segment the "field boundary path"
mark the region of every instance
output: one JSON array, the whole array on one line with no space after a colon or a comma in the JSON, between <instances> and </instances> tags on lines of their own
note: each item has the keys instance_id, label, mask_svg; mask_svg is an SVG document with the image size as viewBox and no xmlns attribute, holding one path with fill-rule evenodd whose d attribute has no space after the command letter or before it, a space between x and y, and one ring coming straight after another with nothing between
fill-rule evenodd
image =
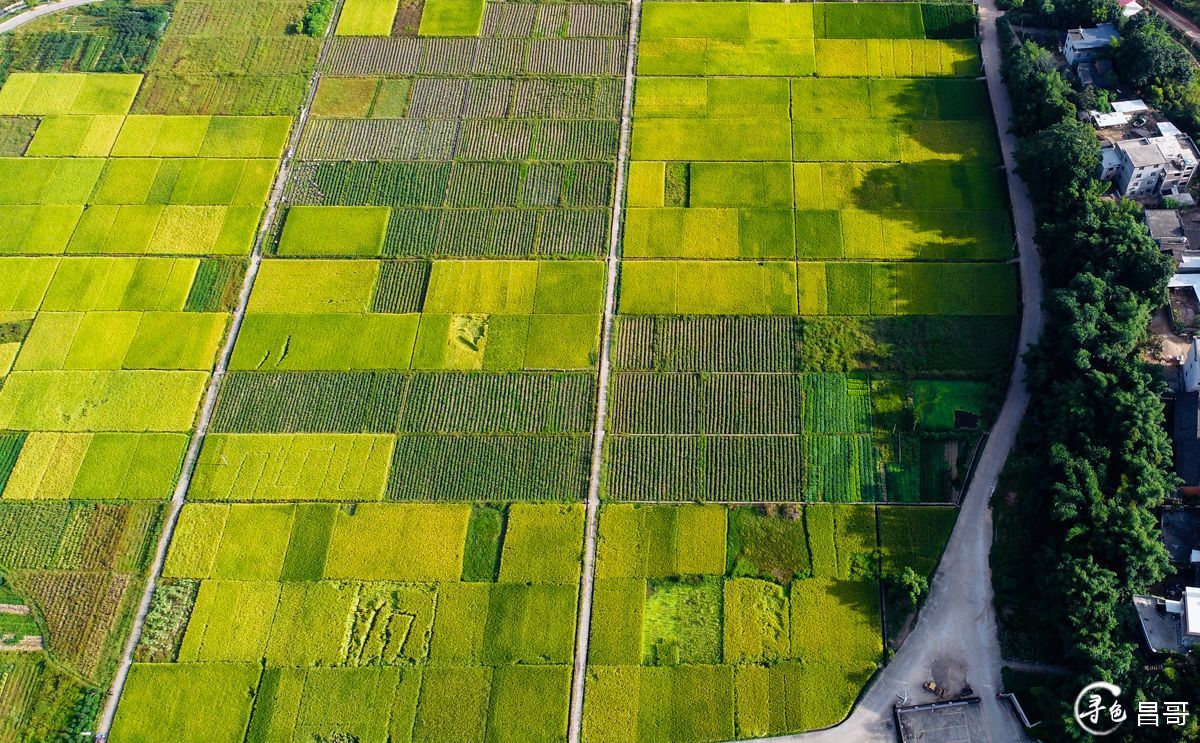
<instances>
[{"instance_id":1,"label":"field boundary path","mask_svg":"<svg viewBox=\"0 0 1200 743\"><path fill-rule=\"evenodd\" d=\"M631 132L632 107L641 7L641 0L631 0L627 52L618 153L615 175L610 241L606 262L607 278L601 333L592 457L588 488L583 562L581 574L579 602L568 728L568 743L579 743L582 731L585 680L592 611L593 590L597 547L603 448L611 361L611 342L618 276L620 265L622 215Z\"/></svg>"},{"instance_id":2,"label":"field boundary path","mask_svg":"<svg viewBox=\"0 0 1200 743\"><path fill-rule=\"evenodd\" d=\"M156 586L164 565L171 539L193 477L201 448L212 418L221 384L228 367L261 262L263 246L275 221L281 203L290 165L305 127L342 6L339 1L335 6L319 52L302 107L293 126L287 147L282 158L249 259L246 273L226 338L208 385L195 431L190 441L178 482L169 505L144 591L126 644L96 728L96 741L107 740L145 622Z\"/></svg>"},{"instance_id":3,"label":"field boundary path","mask_svg":"<svg viewBox=\"0 0 1200 743\"><path fill-rule=\"evenodd\" d=\"M909 704L933 700L920 686L948 666L962 674L982 700L981 709L990 740L999 743L1027 740L1022 726L995 696L1001 690L1000 671L1003 661L996 627L989 557L992 540L992 520L989 501L1014 441L1030 397L1023 382L1026 368L1021 354L1039 339L1042 327L1040 256L1033 241L1036 223L1028 191L1015 172L1015 138L1007 128L1013 109L1000 75L1001 57L995 22L1001 16L993 0L980 0L979 6L983 65L1004 160L1017 241L1023 309L1016 357L1003 407L997 417L971 483L963 499L955 527L931 585L931 590L914 629L888 666L879 673L845 722L824 731L763 739L771 741L896 741L892 707L906 697Z\"/></svg>"},{"instance_id":4,"label":"field boundary path","mask_svg":"<svg viewBox=\"0 0 1200 743\"><path fill-rule=\"evenodd\" d=\"M60 1L34 7L17 14L0 23L0 33L12 31L37 19L55 12L98 2L102 0L58 0Z\"/></svg>"}]
</instances>

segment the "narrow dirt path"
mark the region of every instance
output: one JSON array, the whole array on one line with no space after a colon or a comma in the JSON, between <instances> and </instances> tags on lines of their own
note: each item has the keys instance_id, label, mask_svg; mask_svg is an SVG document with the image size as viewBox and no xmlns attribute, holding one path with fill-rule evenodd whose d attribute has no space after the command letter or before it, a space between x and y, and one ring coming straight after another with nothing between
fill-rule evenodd
<instances>
[{"instance_id":1,"label":"narrow dirt path","mask_svg":"<svg viewBox=\"0 0 1200 743\"><path fill-rule=\"evenodd\" d=\"M882 670L846 722L825 731L768 739L774 741L896 741L892 708L904 696L912 703L934 700L920 686L948 668L963 676L982 699L982 712L992 742L1026 741L1023 729L1001 706L995 695L1001 690L1000 669L1003 663L995 622L989 555L992 542L992 520L989 500L1016 436L1030 397L1023 383L1025 367L1021 354L1017 354L1005 402L995 422L960 511L959 516L915 628L890 664ZM979 2L984 69L1003 153L1016 232L1023 307L1018 347L1022 353L1039 338L1042 329L1040 257L1033 241L1035 226L1034 213L1025 184L1014 174L1016 138L1007 130L1013 108L1000 76L1001 54L995 24L1000 15L993 0Z\"/></svg>"},{"instance_id":2,"label":"narrow dirt path","mask_svg":"<svg viewBox=\"0 0 1200 743\"><path fill-rule=\"evenodd\" d=\"M60 11L84 5L100 2L100 0L58 0L58 1L38 6L22 12L0 23L0 33L11 31L46 15Z\"/></svg>"},{"instance_id":3,"label":"narrow dirt path","mask_svg":"<svg viewBox=\"0 0 1200 743\"><path fill-rule=\"evenodd\" d=\"M607 256L607 279L600 345L600 353L592 457L586 508L584 555L581 578L568 733L568 743L579 743L582 729L586 668L592 613L592 601L597 547L603 448L610 374L612 329L616 306L616 293L620 263L622 218L631 125L631 113L636 62L636 51L640 22L641 0L631 0L630 18L618 154L614 188L609 250Z\"/></svg>"},{"instance_id":4,"label":"narrow dirt path","mask_svg":"<svg viewBox=\"0 0 1200 743\"><path fill-rule=\"evenodd\" d=\"M187 450L180 477L171 499L151 566L151 571L127 642L96 727L96 740L101 743L107 739L133 659L133 654L142 633L153 595L162 571L171 539L190 486L204 438L209 428L223 378L227 370L261 262L264 243L277 216L291 164L307 122L321 73L341 10L341 3L337 3L319 53L302 108L294 125L266 206L265 213L249 257L248 267L226 339L208 386L196 428Z\"/></svg>"}]
</instances>

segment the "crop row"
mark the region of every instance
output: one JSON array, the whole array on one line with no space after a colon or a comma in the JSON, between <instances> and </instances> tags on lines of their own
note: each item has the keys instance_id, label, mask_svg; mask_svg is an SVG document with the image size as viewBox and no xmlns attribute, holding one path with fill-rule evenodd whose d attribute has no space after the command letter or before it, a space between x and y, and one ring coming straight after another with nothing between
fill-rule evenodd
<instances>
[{"instance_id":1,"label":"crop row","mask_svg":"<svg viewBox=\"0 0 1200 743\"><path fill-rule=\"evenodd\" d=\"M453 158L458 148L459 124L453 120L382 119L377 120L316 120L308 122L297 153L303 159L358 160L392 159L397 160L448 160Z\"/></svg>"},{"instance_id":2,"label":"crop row","mask_svg":"<svg viewBox=\"0 0 1200 743\"><path fill-rule=\"evenodd\" d=\"M450 76L472 74L497 76L550 75L600 77L621 75L625 65L626 43L624 39L531 39L489 38L465 39L378 37L336 38L331 45L325 69L326 73L346 75L441 75Z\"/></svg>"},{"instance_id":3,"label":"crop row","mask_svg":"<svg viewBox=\"0 0 1200 743\"><path fill-rule=\"evenodd\" d=\"M318 119L309 123L298 150L301 158L311 160L449 160L459 157L472 160L602 160L611 158L616 149L618 130L617 123L608 121L558 121L534 122L499 120L408 119Z\"/></svg>"},{"instance_id":4,"label":"crop row","mask_svg":"<svg viewBox=\"0 0 1200 743\"><path fill-rule=\"evenodd\" d=\"M139 571L145 556L143 551L149 537L157 528L159 510L157 505L136 506L106 504L102 505L61 502L0 503L0 565L14 569L93 570Z\"/></svg>"},{"instance_id":5,"label":"crop row","mask_svg":"<svg viewBox=\"0 0 1200 743\"><path fill-rule=\"evenodd\" d=\"M721 501L794 501L803 490L803 436L687 437L614 436L609 439L607 497L617 500L693 501L698 499Z\"/></svg>"},{"instance_id":6,"label":"crop row","mask_svg":"<svg viewBox=\"0 0 1200 743\"><path fill-rule=\"evenodd\" d=\"M629 7L625 4L568 4L496 3L487 6L483 21L482 34L488 37L506 37L529 38L553 36L564 36L568 38L624 38L628 31L629 19Z\"/></svg>"},{"instance_id":7,"label":"crop row","mask_svg":"<svg viewBox=\"0 0 1200 743\"><path fill-rule=\"evenodd\" d=\"M98 673L110 633L120 619L122 605L132 578L128 575L103 573L43 571L17 572L14 577L20 587L37 605L48 627L48 649L56 659L67 662L86 677L94 677Z\"/></svg>"},{"instance_id":8,"label":"crop row","mask_svg":"<svg viewBox=\"0 0 1200 743\"><path fill-rule=\"evenodd\" d=\"M386 496L393 500L427 500L494 501L501 500L574 501L586 497L591 456L591 437L585 434L556 436L482 436L478 435L402 436L397 440Z\"/></svg>"},{"instance_id":9,"label":"crop row","mask_svg":"<svg viewBox=\"0 0 1200 743\"><path fill-rule=\"evenodd\" d=\"M185 311L202 312L232 312L239 291L246 266L245 260L234 258L207 258L201 260L196 272L184 307Z\"/></svg>"},{"instance_id":10,"label":"crop row","mask_svg":"<svg viewBox=\"0 0 1200 743\"><path fill-rule=\"evenodd\" d=\"M594 380L589 374L408 374L388 372L294 373L257 373L233 372L226 377L212 425L215 432L460 432L587 432L592 425Z\"/></svg>"},{"instance_id":11,"label":"crop row","mask_svg":"<svg viewBox=\"0 0 1200 743\"><path fill-rule=\"evenodd\" d=\"M617 120L620 115L623 91L622 80L610 77L581 78L526 77L521 79L470 77L420 77L412 79L394 79L395 84L409 84L403 107L398 109L378 110L371 115L375 118L398 116L425 118L568 120ZM344 84L361 78L325 78L324 85Z\"/></svg>"},{"instance_id":12,"label":"crop row","mask_svg":"<svg viewBox=\"0 0 1200 743\"><path fill-rule=\"evenodd\" d=\"M24 444L26 437L26 433L6 433L0 435L0 494L2 494Z\"/></svg>"},{"instance_id":13,"label":"crop row","mask_svg":"<svg viewBox=\"0 0 1200 743\"><path fill-rule=\"evenodd\" d=\"M302 100L307 86L307 75L255 75L237 76L200 74L178 77L171 75L153 74L147 76L135 105L136 113L186 114L265 115L293 115L298 101Z\"/></svg>"},{"instance_id":14,"label":"crop row","mask_svg":"<svg viewBox=\"0 0 1200 743\"><path fill-rule=\"evenodd\" d=\"M803 432L802 406L802 377L788 375L726 374L710 376L697 374L619 373L613 379L611 410L611 432L618 434L794 434Z\"/></svg>"},{"instance_id":15,"label":"crop row","mask_svg":"<svg viewBox=\"0 0 1200 743\"><path fill-rule=\"evenodd\" d=\"M430 272L430 263L423 261L389 261L381 264L380 271L372 301L372 312L401 314L421 312Z\"/></svg>"},{"instance_id":16,"label":"crop row","mask_svg":"<svg viewBox=\"0 0 1200 743\"><path fill-rule=\"evenodd\" d=\"M174 5L169 30L170 37L189 36L263 36L279 34L303 14L307 3L302 0L181 0Z\"/></svg>"},{"instance_id":17,"label":"crop row","mask_svg":"<svg viewBox=\"0 0 1200 743\"><path fill-rule=\"evenodd\" d=\"M301 73L310 70L320 42L307 36L296 35L280 37L205 37L201 38L173 36L165 40L156 55L150 70L155 73L179 75L216 74L284 75Z\"/></svg>"},{"instance_id":18,"label":"crop row","mask_svg":"<svg viewBox=\"0 0 1200 743\"><path fill-rule=\"evenodd\" d=\"M547 256L599 256L605 249L609 226L609 212L603 209L578 210L570 209L440 210L434 209L416 210L397 210L392 213L384 246L384 254L390 256L514 257Z\"/></svg>"},{"instance_id":19,"label":"crop row","mask_svg":"<svg viewBox=\"0 0 1200 743\"><path fill-rule=\"evenodd\" d=\"M292 204L352 206L367 205L436 207L607 207L611 201L612 164L603 162L540 162L527 164L490 162L475 162L307 161L298 164L287 183L286 198Z\"/></svg>"},{"instance_id":20,"label":"crop row","mask_svg":"<svg viewBox=\"0 0 1200 743\"><path fill-rule=\"evenodd\" d=\"M761 316L676 317L672 316L623 316L618 318L613 363L619 369L631 371L649 371L786 372L798 369L801 331L801 323L797 318Z\"/></svg>"},{"instance_id":21,"label":"crop row","mask_svg":"<svg viewBox=\"0 0 1200 743\"><path fill-rule=\"evenodd\" d=\"M871 438L866 435L810 435L805 437L805 499L810 501L843 502L879 500L882 496L880 485L880 475Z\"/></svg>"},{"instance_id":22,"label":"crop row","mask_svg":"<svg viewBox=\"0 0 1200 743\"><path fill-rule=\"evenodd\" d=\"M871 401L869 384L865 377L826 373L805 375L803 380L804 394L804 412L806 431L810 433L863 433L871 431Z\"/></svg>"}]
</instances>

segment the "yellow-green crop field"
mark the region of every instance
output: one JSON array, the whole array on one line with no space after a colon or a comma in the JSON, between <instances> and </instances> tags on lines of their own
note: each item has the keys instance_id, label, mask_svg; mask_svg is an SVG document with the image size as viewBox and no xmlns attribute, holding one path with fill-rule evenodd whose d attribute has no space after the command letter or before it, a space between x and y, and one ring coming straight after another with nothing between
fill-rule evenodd
<instances>
[{"instance_id":1,"label":"yellow-green crop field","mask_svg":"<svg viewBox=\"0 0 1200 743\"><path fill-rule=\"evenodd\" d=\"M107 732L112 743L179 741L246 743L516 741L704 743L836 726L880 667L907 611L888 589L907 568L931 578L957 516L951 505L1010 369L1018 297L1008 204L970 5L626 1L346 0L334 3L328 31L305 35L308 0L178 0L144 41L107 35L103 13L136 13L143 4L106 4L100 19L75 10L14 40L0 66L0 603L29 609L0 614L0 668L0 743L23 743Z\"/></svg>"}]
</instances>

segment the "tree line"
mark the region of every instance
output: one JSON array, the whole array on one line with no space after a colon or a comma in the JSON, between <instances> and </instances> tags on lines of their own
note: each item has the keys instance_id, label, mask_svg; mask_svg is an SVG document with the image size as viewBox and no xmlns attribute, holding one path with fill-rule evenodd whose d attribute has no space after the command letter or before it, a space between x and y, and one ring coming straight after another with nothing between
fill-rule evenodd
<instances>
[{"instance_id":1,"label":"tree line","mask_svg":"<svg viewBox=\"0 0 1200 743\"><path fill-rule=\"evenodd\" d=\"M1018 490L1014 508L1027 532L1017 537L997 534L997 548L1008 553L992 555L1000 603L1017 588L1039 597L1040 626L1027 629L1049 633L1049 646L1076 676L1074 690L1091 681L1106 680L1122 686L1137 700L1198 699L1200 688L1194 666L1179 662L1163 673L1147 672L1137 653L1138 630L1130 599L1164 578L1170 568L1157 524L1156 510L1178 485L1164 421L1164 384L1141 358L1151 314L1164 303L1173 265L1144 228L1137 203L1102 197L1109 185L1096 179L1100 158L1100 142L1090 126L1076 118L1079 95L1056 68L1049 53L1032 42L1018 43L1003 18L999 28L1006 55L1002 72L1014 106L1013 131L1020 139L1016 154L1018 169L1034 200L1045 283L1044 335L1026 357L1031 403L1010 468ZM1179 79L1176 55L1145 55L1145 48L1160 43L1161 21L1149 17L1126 25L1133 28L1116 51L1119 68L1142 89L1166 78ZM1071 721L1072 690L1046 734L1051 738L1084 739L1085 735ZM1138 740L1179 736L1179 728L1137 729ZM1136 55L1139 62L1127 66L1122 57Z\"/></svg>"}]
</instances>

